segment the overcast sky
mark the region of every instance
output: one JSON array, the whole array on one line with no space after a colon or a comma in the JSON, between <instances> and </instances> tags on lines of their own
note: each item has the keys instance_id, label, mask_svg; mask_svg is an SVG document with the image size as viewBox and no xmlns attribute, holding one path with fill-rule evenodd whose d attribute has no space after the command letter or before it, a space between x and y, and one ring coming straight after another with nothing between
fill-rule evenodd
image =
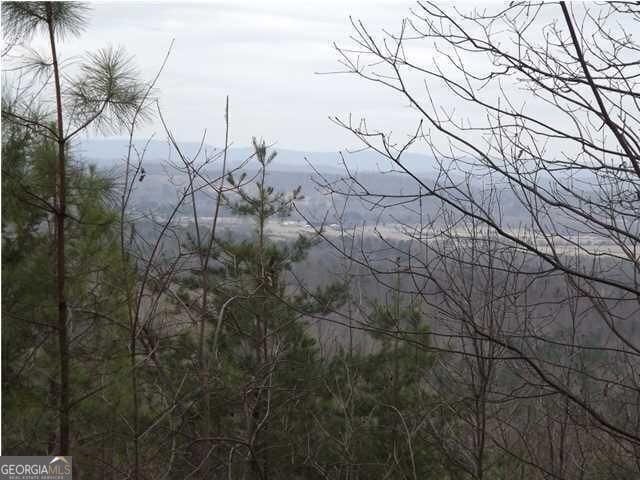
<instances>
[{"instance_id":1,"label":"overcast sky","mask_svg":"<svg viewBox=\"0 0 640 480\"><path fill-rule=\"evenodd\" d=\"M351 30L349 15L362 20L378 31L383 27L396 30L414 2L402 0L376 2L327 0L303 2L294 0L270 0L266 2L229 0L200 3L115 2L94 3L89 26L79 41L72 39L63 44L62 54L68 56L110 45L122 45L134 56L145 77L150 78L159 66L173 38L175 45L166 68L158 84L160 102L165 116L177 139L185 141L198 140L206 127L209 143L219 145L223 139L223 114L225 95L230 97L231 136L236 145L248 145L253 135L278 143L281 148L333 151L358 144L347 133L329 121L328 116L345 115L392 118L401 124L412 125L416 116L403 107L403 102L389 92L347 75L318 75L339 69L338 56L332 45L333 41L346 44ZM140 131L140 137L156 131L162 139L162 133L158 125L150 125Z\"/></svg>"},{"instance_id":2,"label":"overcast sky","mask_svg":"<svg viewBox=\"0 0 640 480\"><path fill-rule=\"evenodd\" d=\"M207 143L220 147L224 140L224 105L227 94L230 99L231 140L235 146L248 146L253 135L284 148L308 151L333 151L358 148L363 145L345 130L330 121L329 117L351 118L357 123L360 118L366 118L369 129L393 132L395 140L404 140L415 130L421 117L407 105L408 100L392 90L349 74L329 73L343 69L332 43L348 48L354 45L349 38L353 31L349 17L362 21L379 42L383 29L397 34L404 19L416 5L414 0L212 0L196 3L140 2L93 2L88 27L79 39L69 38L58 49L64 59L109 46L123 46L134 58L145 80L154 77L172 41L174 46L165 69L157 85L157 95L166 121L178 141L198 141L207 129ZM431 75L425 84L425 75L417 70L409 73L404 69L403 81L414 97L429 109L432 98L438 114L474 127L465 137L476 143L493 141L482 136L487 114L476 104L462 100ZM477 85L474 92L489 104L508 99L510 108L536 118L565 121L549 100L533 98L516 77L501 78L499 82ZM447 78L464 83L461 72L452 66L447 56L434 48L432 37L411 41L404 51L412 62L430 70L440 69ZM526 23L529 41L542 42L551 25L564 25L558 5L547 4L531 23L528 17L518 20ZM486 78L496 68L488 56L463 53L459 61L478 78ZM504 3L457 1L454 6L464 12L479 8L495 13L504 7ZM498 24L496 41L516 55L519 47L503 24ZM165 134L156 121L141 128L136 137L145 138L155 133L155 139L164 140ZM576 2L569 8L579 11L575 21L580 22L589 11ZM447 148L448 137L429 137L438 148ZM425 141L414 146L414 153L431 153ZM46 54L48 46L42 37L33 44Z\"/></svg>"}]
</instances>

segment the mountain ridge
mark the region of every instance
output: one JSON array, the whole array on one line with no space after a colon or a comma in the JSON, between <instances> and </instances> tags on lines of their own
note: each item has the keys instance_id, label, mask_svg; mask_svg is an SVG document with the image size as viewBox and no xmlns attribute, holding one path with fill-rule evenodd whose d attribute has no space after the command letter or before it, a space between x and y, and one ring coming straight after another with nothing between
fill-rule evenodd
<instances>
[{"instance_id":1,"label":"mountain ridge","mask_svg":"<svg viewBox=\"0 0 640 480\"><path fill-rule=\"evenodd\" d=\"M272 147L278 154L274 160L272 168L310 171L314 168L326 172L344 171L342 157L350 169L365 172L374 172L382 170L388 170L394 165L388 160L372 150L352 152L308 151L293 149L279 148L277 144ZM84 161L94 162L99 166L110 166L125 158L128 150L128 139L85 139L76 143L73 150ZM145 162L156 163L169 159L178 159L176 151L166 141L133 139L133 143L138 152L145 150ZM414 153L404 153L403 164L416 173L429 173L433 171L433 160L430 156ZM210 145L193 142L177 142L181 150L187 158L193 158L200 149L202 155L206 152L209 156L222 152L221 148ZM253 150L251 147L239 146L231 146L228 152L228 159L231 165L240 163L250 156Z\"/></svg>"}]
</instances>

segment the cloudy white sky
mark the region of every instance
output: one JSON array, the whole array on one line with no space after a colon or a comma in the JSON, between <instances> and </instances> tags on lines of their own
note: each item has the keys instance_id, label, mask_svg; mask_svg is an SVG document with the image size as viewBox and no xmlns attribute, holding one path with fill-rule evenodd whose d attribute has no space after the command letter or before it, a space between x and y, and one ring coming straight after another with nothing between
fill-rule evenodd
<instances>
[{"instance_id":1,"label":"cloudy white sky","mask_svg":"<svg viewBox=\"0 0 640 480\"><path fill-rule=\"evenodd\" d=\"M331 151L360 148L362 144L345 130L330 121L328 117L366 118L369 128L393 131L396 139L414 132L419 120L418 114L407 106L407 99L389 89L348 74L330 73L343 69L333 43L352 48L350 17L362 21L379 41L383 30L398 32L402 21L416 5L415 0L212 0L198 3L138 2L93 2L88 27L79 39L69 38L58 48L63 58L70 58L108 46L122 46L134 57L144 79L154 78L172 41L174 46L157 86L157 93L164 117L178 141L198 141L207 129L207 143L220 146L224 139L224 107L226 95L230 98L231 139L234 145L247 146L255 135L283 148L309 151ZM534 102L515 80L482 86L482 93L490 103L508 93L513 109L523 109L540 118L557 118L557 112L545 101ZM430 76L428 91L436 104L461 121L485 122L485 114L478 106L463 102ZM435 61L450 79L460 74L427 38L411 43L408 54L413 63L432 69ZM493 65L485 55L467 55L461 61L479 77L486 76ZM550 4L537 19L536 27L528 29L528 35L543 37L543 31L537 26L556 21L561 9ZM416 71L412 77L404 73L404 80L413 94L425 95L425 75ZM157 140L166 137L158 121L145 126L136 134L140 139L155 134ZM454 3L461 10L468 12L479 5L466 1ZM490 11L500 11L504 3L479 3ZM416 146L416 153L431 153L425 145ZM517 48L507 31L506 44ZM41 39L37 42L45 53L48 45ZM474 132L478 142L484 141L480 133Z\"/></svg>"},{"instance_id":2,"label":"cloudy white sky","mask_svg":"<svg viewBox=\"0 0 640 480\"><path fill-rule=\"evenodd\" d=\"M118 2L93 3L89 26L79 41L72 39L62 46L63 55L74 55L108 45L122 45L134 56L141 71L149 79L159 66L173 38L175 44L166 68L158 84L160 101L165 117L179 140L188 141L199 139L204 128L208 130L208 143L220 144L223 138L223 111L226 94L230 96L231 116L231 135L236 145L247 145L253 135L278 143L280 147L310 150L337 150L356 143L350 136L327 119L331 115L347 115L392 118L401 123L412 124L416 117L388 92L347 75L318 75L339 69L333 41L345 44L351 31L349 15L362 20L378 31L383 27L395 30L414 3L409 0L365 1L316 0L303 2L291 0L247 1L230 0L198 3ZM141 136L161 131L157 125L149 125L140 132Z\"/></svg>"}]
</instances>

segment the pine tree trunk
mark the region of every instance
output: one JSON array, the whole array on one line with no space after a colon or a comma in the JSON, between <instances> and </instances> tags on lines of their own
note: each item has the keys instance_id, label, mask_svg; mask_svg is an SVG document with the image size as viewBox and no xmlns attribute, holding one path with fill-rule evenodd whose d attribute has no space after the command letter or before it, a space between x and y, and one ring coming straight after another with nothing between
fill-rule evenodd
<instances>
[{"instance_id":1,"label":"pine tree trunk","mask_svg":"<svg viewBox=\"0 0 640 480\"><path fill-rule=\"evenodd\" d=\"M57 136L58 152L56 166L56 207L55 211L56 247L56 295L58 314L57 320L60 376L59 401L60 418L59 423L59 455L69 455L70 441L69 412L69 353L67 323L67 309L65 291L65 219L66 213L65 170L66 166L65 155L65 143L62 110L61 88L54 27L53 8L51 3L47 3L46 12L54 75L57 117Z\"/></svg>"}]
</instances>

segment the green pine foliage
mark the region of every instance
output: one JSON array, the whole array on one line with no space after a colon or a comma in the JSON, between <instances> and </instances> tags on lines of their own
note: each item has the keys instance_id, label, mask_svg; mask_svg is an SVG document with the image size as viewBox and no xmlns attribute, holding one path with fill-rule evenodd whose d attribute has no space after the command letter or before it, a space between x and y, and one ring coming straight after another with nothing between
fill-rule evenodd
<instances>
[{"instance_id":1,"label":"green pine foliage","mask_svg":"<svg viewBox=\"0 0 640 480\"><path fill-rule=\"evenodd\" d=\"M52 213L51 204L55 187L51 170L57 151L57 144L6 121L3 126L2 151L2 276L12 281L2 281L3 399L3 451L8 454L46 454L51 446L56 427L57 351L55 343L55 314ZM97 428L96 417L106 419L114 410L104 404L104 399L111 395L114 402L121 403L128 396L114 387L105 388L98 402L94 396L83 397L103 383L115 384L114 376L123 374L117 359L124 346L118 319L122 311L122 296L117 286L119 282L119 252L115 228L117 216L111 205L112 181L91 167L71 165L68 172L69 209L68 278L70 331L73 336L71 369L74 385L72 395L78 402L73 421L84 435Z\"/></svg>"},{"instance_id":2,"label":"green pine foliage","mask_svg":"<svg viewBox=\"0 0 640 480\"><path fill-rule=\"evenodd\" d=\"M374 352L340 350L329 362L324 375L322 406L315 417L317 434L315 440L322 447L315 460L318 469L330 478L444 478L440 457L430 438L421 434L428 413L433 407L435 399L424 381L434 360L434 355L429 350L429 330L418 305L405 301L395 292L390 303L372 302L368 323L372 336L377 340Z\"/></svg>"}]
</instances>

